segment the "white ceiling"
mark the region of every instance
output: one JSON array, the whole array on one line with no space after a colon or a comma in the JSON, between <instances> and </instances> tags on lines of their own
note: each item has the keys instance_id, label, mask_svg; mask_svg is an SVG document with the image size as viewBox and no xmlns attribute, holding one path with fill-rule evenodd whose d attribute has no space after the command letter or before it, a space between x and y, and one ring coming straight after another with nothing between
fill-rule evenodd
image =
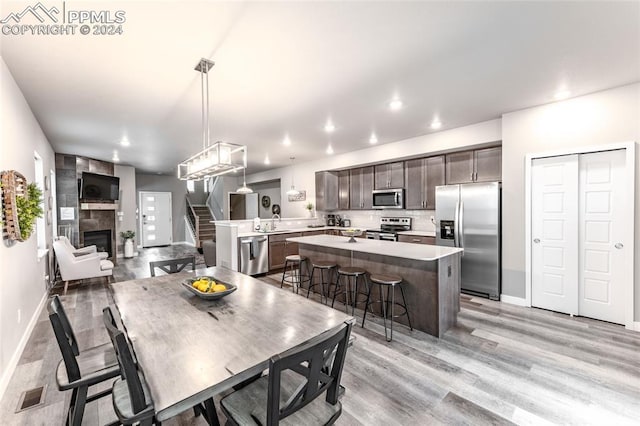
<instances>
[{"instance_id":1,"label":"white ceiling","mask_svg":"<svg viewBox=\"0 0 640 426\"><path fill-rule=\"evenodd\" d=\"M433 132L428 125L436 115L447 129L500 117L502 113L553 101L553 93L564 85L576 96L640 80L640 2L260 2L71 2L66 5L78 9L125 10L127 19L122 36L1 36L1 53L55 150L109 161L115 148L122 162L148 172L174 173L176 164L202 147L200 85L199 74L193 68L202 56L217 62L211 73L212 139L248 145L249 173L289 164L292 154L299 162L323 156L330 141L336 154L367 147L370 134L374 129L381 144ZM33 3L3 1L2 17ZM390 112L386 104L397 94L406 106L400 111ZM338 129L329 137L322 129L329 116ZM118 145L123 135L132 143L127 149ZM290 135L291 147L281 145L285 134ZM272 165L262 164L267 153Z\"/></svg>"}]
</instances>

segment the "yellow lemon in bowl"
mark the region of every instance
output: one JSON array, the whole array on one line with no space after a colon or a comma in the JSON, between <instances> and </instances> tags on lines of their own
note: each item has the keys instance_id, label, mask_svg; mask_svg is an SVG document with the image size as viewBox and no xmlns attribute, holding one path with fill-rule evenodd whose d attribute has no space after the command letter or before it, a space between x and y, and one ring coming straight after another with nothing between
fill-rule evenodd
<instances>
[{"instance_id":1,"label":"yellow lemon in bowl","mask_svg":"<svg viewBox=\"0 0 640 426\"><path fill-rule=\"evenodd\" d=\"M219 292L226 291L227 289L225 285L223 284L217 284L213 286L213 291L215 292Z\"/></svg>"}]
</instances>

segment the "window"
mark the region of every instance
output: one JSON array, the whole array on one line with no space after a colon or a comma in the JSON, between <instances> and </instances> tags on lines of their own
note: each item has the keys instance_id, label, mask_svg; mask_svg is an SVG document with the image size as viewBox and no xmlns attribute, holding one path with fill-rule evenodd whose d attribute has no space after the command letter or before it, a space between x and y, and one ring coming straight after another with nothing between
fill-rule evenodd
<instances>
[{"instance_id":1,"label":"window","mask_svg":"<svg viewBox=\"0 0 640 426\"><path fill-rule=\"evenodd\" d=\"M193 193L195 189L195 182L192 180L187 180L187 190L189 193Z\"/></svg>"},{"instance_id":2,"label":"window","mask_svg":"<svg viewBox=\"0 0 640 426\"><path fill-rule=\"evenodd\" d=\"M208 178L203 181L204 183L204 193L209 193L209 178Z\"/></svg>"},{"instance_id":3,"label":"window","mask_svg":"<svg viewBox=\"0 0 640 426\"><path fill-rule=\"evenodd\" d=\"M37 152L34 152L35 180L36 185L41 189L43 195L40 204L40 205L44 213L45 210L44 201L45 192L44 177L44 168L42 159ZM36 219L36 232L38 255L39 258L45 255L47 251L46 242L46 229L44 215Z\"/></svg>"}]
</instances>

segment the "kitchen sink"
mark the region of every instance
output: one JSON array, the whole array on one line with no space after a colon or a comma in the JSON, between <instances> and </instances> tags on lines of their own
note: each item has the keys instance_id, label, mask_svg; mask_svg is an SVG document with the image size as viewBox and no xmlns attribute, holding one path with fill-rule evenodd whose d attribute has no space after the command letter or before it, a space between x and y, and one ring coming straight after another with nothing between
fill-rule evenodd
<instances>
[{"instance_id":1,"label":"kitchen sink","mask_svg":"<svg viewBox=\"0 0 640 426\"><path fill-rule=\"evenodd\" d=\"M265 231L261 230L255 232L258 232L266 234L270 234L284 232L288 232L291 230L283 229L278 229L274 230L269 230Z\"/></svg>"}]
</instances>

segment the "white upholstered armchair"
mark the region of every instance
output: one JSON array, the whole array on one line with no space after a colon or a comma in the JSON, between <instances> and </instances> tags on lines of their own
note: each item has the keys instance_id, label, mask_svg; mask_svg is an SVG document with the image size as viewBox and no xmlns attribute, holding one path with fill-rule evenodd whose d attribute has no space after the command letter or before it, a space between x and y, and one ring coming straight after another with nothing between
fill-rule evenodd
<instances>
[{"instance_id":1,"label":"white upholstered armchair","mask_svg":"<svg viewBox=\"0 0 640 426\"><path fill-rule=\"evenodd\" d=\"M75 256L81 256L93 253L97 253L100 259L108 259L108 252L98 252L96 246L92 245L80 248L75 248L70 242L68 238L64 236L61 236L57 238L63 242L70 252Z\"/></svg>"},{"instance_id":2,"label":"white upholstered armchair","mask_svg":"<svg viewBox=\"0 0 640 426\"><path fill-rule=\"evenodd\" d=\"M100 258L99 253L95 252L86 254L81 256L75 256L63 241L59 239L52 244L54 249L62 278L65 282L64 289L66 295L69 281L97 277L107 277L112 275L114 266L111 261Z\"/></svg>"}]
</instances>

